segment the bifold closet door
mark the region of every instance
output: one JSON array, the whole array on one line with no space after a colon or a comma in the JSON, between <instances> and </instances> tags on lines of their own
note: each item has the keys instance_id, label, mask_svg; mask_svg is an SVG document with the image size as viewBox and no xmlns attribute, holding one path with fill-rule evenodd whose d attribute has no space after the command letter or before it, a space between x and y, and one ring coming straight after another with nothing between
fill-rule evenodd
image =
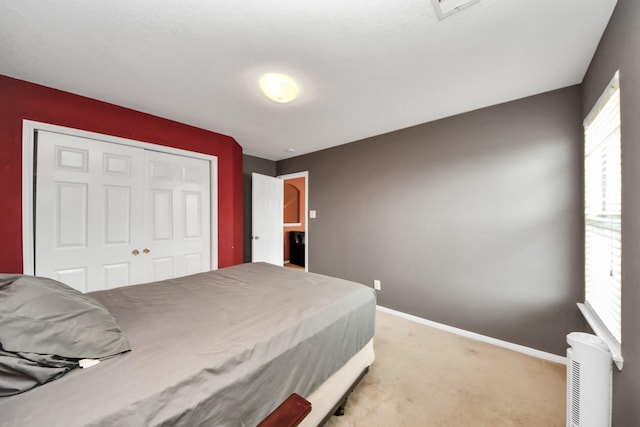
<instances>
[{"instance_id":1,"label":"bifold closet door","mask_svg":"<svg viewBox=\"0 0 640 427\"><path fill-rule=\"evenodd\" d=\"M52 132L38 131L36 147L37 152L35 214L35 274L59 280L81 291L86 292L177 277L209 270L211 265L210 163L205 160Z\"/></svg>"},{"instance_id":2,"label":"bifold closet door","mask_svg":"<svg viewBox=\"0 0 640 427\"><path fill-rule=\"evenodd\" d=\"M143 282L147 276L142 258L131 253L144 244L144 163L145 151L138 148L38 130L37 139L37 161L35 215L35 274L56 279L83 292L105 289Z\"/></svg>"},{"instance_id":3,"label":"bifold closet door","mask_svg":"<svg viewBox=\"0 0 640 427\"><path fill-rule=\"evenodd\" d=\"M145 236L146 246L143 258L148 268L150 280L156 281L210 270L210 171L209 162L199 159L152 151L146 151L147 182L146 186L145 209L147 213Z\"/></svg>"}]
</instances>

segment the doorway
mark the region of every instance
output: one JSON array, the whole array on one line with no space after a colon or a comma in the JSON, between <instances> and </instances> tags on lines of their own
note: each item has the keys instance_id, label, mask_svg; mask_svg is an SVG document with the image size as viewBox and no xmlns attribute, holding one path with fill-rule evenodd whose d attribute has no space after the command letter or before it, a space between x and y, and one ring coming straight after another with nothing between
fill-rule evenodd
<instances>
[{"instance_id":1,"label":"doorway","mask_svg":"<svg viewBox=\"0 0 640 427\"><path fill-rule=\"evenodd\" d=\"M250 241L252 262L268 262L272 264L288 267L296 266L308 272L308 171L274 177L255 173L251 174L251 232ZM297 218L285 220L285 184L292 184L298 194L297 202L292 202L297 208L292 208L293 212L298 212ZM295 244L297 250L295 262L291 264L291 244L289 240L291 233L297 233L297 240Z\"/></svg>"},{"instance_id":2,"label":"doorway","mask_svg":"<svg viewBox=\"0 0 640 427\"><path fill-rule=\"evenodd\" d=\"M283 236L283 262L286 267L308 271L308 171L277 176L284 181L284 196L283 205L284 213Z\"/></svg>"}]
</instances>

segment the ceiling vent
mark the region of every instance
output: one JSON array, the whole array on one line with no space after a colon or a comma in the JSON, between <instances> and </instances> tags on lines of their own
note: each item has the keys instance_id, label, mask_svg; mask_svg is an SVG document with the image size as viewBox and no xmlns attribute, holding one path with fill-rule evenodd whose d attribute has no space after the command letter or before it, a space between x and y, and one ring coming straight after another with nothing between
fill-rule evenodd
<instances>
[{"instance_id":1,"label":"ceiling vent","mask_svg":"<svg viewBox=\"0 0 640 427\"><path fill-rule=\"evenodd\" d=\"M466 8L480 1L481 0L432 0L433 5L440 20L441 20Z\"/></svg>"}]
</instances>

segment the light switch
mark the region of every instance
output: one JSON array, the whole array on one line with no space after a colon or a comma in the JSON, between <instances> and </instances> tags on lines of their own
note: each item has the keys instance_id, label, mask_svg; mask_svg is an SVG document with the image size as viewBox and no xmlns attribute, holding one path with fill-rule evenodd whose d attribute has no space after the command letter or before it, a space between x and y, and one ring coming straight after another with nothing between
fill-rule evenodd
<instances>
[{"instance_id":1,"label":"light switch","mask_svg":"<svg viewBox=\"0 0 640 427\"><path fill-rule=\"evenodd\" d=\"M316 218L316 210L310 210L309 213L309 217L313 219L314 218Z\"/></svg>"}]
</instances>

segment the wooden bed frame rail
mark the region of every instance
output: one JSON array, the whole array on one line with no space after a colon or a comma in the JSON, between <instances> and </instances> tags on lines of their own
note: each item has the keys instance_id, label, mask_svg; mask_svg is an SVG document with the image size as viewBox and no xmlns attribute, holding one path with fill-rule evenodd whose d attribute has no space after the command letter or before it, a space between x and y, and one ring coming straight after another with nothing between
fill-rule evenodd
<instances>
[{"instance_id":1,"label":"wooden bed frame rail","mask_svg":"<svg viewBox=\"0 0 640 427\"><path fill-rule=\"evenodd\" d=\"M295 427L312 411L311 403L298 394L293 393L259 424L258 427Z\"/></svg>"}]
</instances>

